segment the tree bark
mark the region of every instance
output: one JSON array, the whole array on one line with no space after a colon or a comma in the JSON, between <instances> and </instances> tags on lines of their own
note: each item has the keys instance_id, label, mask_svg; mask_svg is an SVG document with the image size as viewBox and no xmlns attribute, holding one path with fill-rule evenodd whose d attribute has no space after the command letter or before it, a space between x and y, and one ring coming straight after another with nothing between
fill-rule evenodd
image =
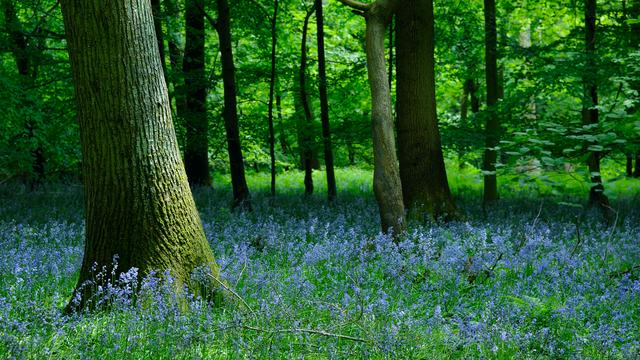
<instances>
[{"instance_id":1,"label":"tree bark","mask_svg":"<svg viewBox=\"0 0 640 360\"><path fill-rule=\"evenodd\" d=\"M314 5L307 13L304 20L303 27L301 45L301 59L299 71L299 95L303 110L305 120L301 127L301 146L303 167L305 174L304 178L305 194L308 196L313 194L314 188L312 174L313 157L312 130L312 116L308 98L306 82L307 52L307 46L308 26L310 18L316 10Z\"/></svg>"},{"instance_id":2,"label":"tree bark","mask_svg":"<svg viewBox=\"0 0 640 360\"><path fill-rule=\"evenodd\" d=\"M497 60L498 55L497 50L496 6L494 0L484 0L485 36L485 48L487 101L488 113L485 130L485 149L483 165L484 178L483 206L499 199L497 184L496 170L497 154L496 148L499 141L499 134L500 128L497 105L499 95L499 91Z\"/></svg>"},{"instance_id":3,"label":"tree bark","mask_svg":"<svg viewBox=\"0 0 640 360\"><path fill-rule=\"evenodd\" d=\"M379 209L382 229L386 234L392 230L396 236L404 232L406 225L401 182L396 157L396 151L391 104L391 99L385 60L385 32L392 15L399 4L399 0L378 0L370 4L365 4L351 0L339 0L344 4L362 13L366 21L366 43L367 65L372 104L372 132L374 151L374 177L373 182L374 192Z\"/></svg>"},{"instance_id":4,"label":"tree bark","mask_svg":"<svg viewBox=\"0 0 640 360\"><path fill-rule=\"evenodd\" d=\"M626 153L626 176L629 177L633 177L633 154L631 153Z\"/></svg>"},{"instance_id":5,"label":"tree bark","mask_svg":"<svg viewBox=\"0 0 640 360\"><path fill-rule=\"evenodd\" d=\"M598 67L596 57L596 20L597 0L585 0L585 66L583 78L583 84L584 88L583 101L582 118L583 124L588 125L599 124L599 112L597 108L598 103L597 80L597 75ZM601 152L597 151L591 151L587 163L588 168L591 180L591 187L589 195L589 204L592 206L598 206L607 211L609 207L609 201L604 192L604 188L600 172L600 164Z\"/></svg>"},{"instance_id":6,"label":"tree bark","mask_svg":"<svg viewBox=\"0 0 640 360\"><path fill-rule=\"evenodd\" d=\"M94 305L93 290L99 283L94 270L106 267L108 279L112 270L117 274L137 267L142 276L152 271L170 269L177 282L177 292L184 285L195 286L190 274L198 267L207 266L216 277L218 269L203 230L191 193L175 136L167 90L160 63L150 2L142 0L115 0L107 2L96 0L61 0L75 89L83 157L86 222L84 257L75 293L82 301L69 303L68 310ZM111 265L117 255L117 269Z\"/></svg>"},{"instance_id":7,"label":"tree bark","mask_svg":"<svg viewBox=\"0 0 640 360\"><path fill-rule=\"evenodd\" d=\"M189 182L193 185L209 185L211 181L209 172L208 149L208 134L209 128L206 105L207 91L207 82L205 72L205 25L204 0L186 0L185 7L185 27L186 31L183 64L185 99L184 115L186 130L186 142L184 151L185 165Z\"/></svg>"},{"instance_id":8,"label":"tree bark","mask_svg":"<svg viewBox=\"0 0 640 360\"><path fill-rule=\"evenodd\" d=\"M274 98L276 78L276 63L277 59L276 55L277 45L277 21L279 0L274 0L274 11L271 20L271 34L272 38L271 59L271 70L269 94L268 113L269 143L271 166L271 196L275 198L276 192L276 172L275 149L275 136L273 116L274 104Z\"/></svg>"},{"instance_id":9,"label":"tree bark","mask_svg":"<svg viewBox=\"0 0 640 360\"><path fill-rule=\"evenodd\" d=\"M428 215L435 219L447 219L455 217L456 209L448 184L437 119L435 83L434 34L433 0L405 0L398 10L396 16L397 108L397 122L399 150L399 164L404 202L410 217L421 219Z\"/></svg>"},{"instance_id":10,"label":"tree bark","mask_svg":"<svg viewBox=\"0 0 640 360\"><path fill-rule=\"evenodd\" d=\"M216 0L218 11L217 31L219 36L222 67L222 73L224 88L224 107L223 116L225 123L225 127L227 138L233 193L234 198L232 207L244 210L251 210L250 194L246 181L243 156L241 147L237 109L237 100L235 76L235 67L233 58L232 45L230 22L230 10L227 0Z\"/></svg>"},{"instance_id":11,"label":"tree bark","mask_svg":"<svg viewBox=\"0 0 640 360\"><path fill-rule=\"evenodd\" d=\"M324 38L324 21L322 0L315 0L316 15L317 23L317 42L318 60L319 88L321 115L321 119L326 173L327 179L328 200L331 205L335 201L337 194L332 146L328 103L327 84Z\"/></svg>"}]
</instances>

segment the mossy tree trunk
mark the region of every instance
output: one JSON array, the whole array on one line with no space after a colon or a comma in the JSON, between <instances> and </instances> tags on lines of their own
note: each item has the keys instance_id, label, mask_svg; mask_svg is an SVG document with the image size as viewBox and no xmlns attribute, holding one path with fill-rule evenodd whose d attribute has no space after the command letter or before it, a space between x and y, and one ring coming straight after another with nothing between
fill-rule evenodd
<instances>
[{"instance_id":1,"label":"mossy tree trunk","mask_svg":"<svg viewBox=\"0 0 640 360\"><path fill-rule=\"evenodd\" d=\"M118 273L137 267L141 274L169 269L180 285L191 285L190 275L196 267L207 266L217 277L217 268L192 197L175 136L166 84L163 77L150 2L143 0L115 0L106 2L98 0L61 0L75 89L83 158L86 228L84 257L76 290L81 299L80 306L91 305L92 288L83 285L95 278L91 268L112 270L111 266L114 256L118 257Z\"/></svg>"},{"instance_id":2,"label":"mossy tree trunk","mask_svg":"<svg viewBox=\"0 0 640 360\"><path fill-rule=\"evenodd\" d=\"M435 219L455 217L456 209L448 183L437 118L435 84L434 33L434 17L432 0L406 0L398 9L396 17L397 116L399 167L405 206L411 216L421 220L427 215Z\"/></svg>"},{"instance_id":3,"label":"mossy tree trunk","mask_svg":"<svg viewBox=\"0 0 640 360\"><path fill-rule=\"evenodd\" d=\"M385 35L387 26L400 3L396 0L380 0L367 4L352 0L339 0L344 4L352 8L363 15L366 21L366 48L368 77L371 90L372 110L372 134L374 150L374 177L373 182L374 192L379 209L383 233L393 230L395 236L403 233L406 227L401 181L397 162L391 101L389 84L385 58Z\"/></svg>"}]
</instances>

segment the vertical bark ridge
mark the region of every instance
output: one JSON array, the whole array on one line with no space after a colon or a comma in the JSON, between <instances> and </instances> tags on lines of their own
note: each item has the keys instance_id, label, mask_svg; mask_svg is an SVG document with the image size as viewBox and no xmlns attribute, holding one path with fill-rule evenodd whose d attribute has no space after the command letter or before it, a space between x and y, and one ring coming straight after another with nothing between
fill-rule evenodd
<instances>
[{"instance_id":1,"label":"vertical bark ridge","mask_svg":"<svg viewBox=\"0 0 640 360\"><path fill-rule=\"evenodd\" d=\"M197 267L207 265L217 277L217 269L213 255L205 237L191 193L175 136L167 90L159 57L150 3L144 0L123 0L104 2L96 0L75 1L62 0L62 6L76 92L83 157L83 168L85 183L86 232L85 253L76 291L83 298L82 306L90 300L91 290L82 285L94 277L96 264L98 272L103 266L110 269L114 256L118 256L118 272L126 271L133 267L139 268L142 275L154 270L171 269L179 284L190 284L190 273Z\"/></svg>"}]
</instances>

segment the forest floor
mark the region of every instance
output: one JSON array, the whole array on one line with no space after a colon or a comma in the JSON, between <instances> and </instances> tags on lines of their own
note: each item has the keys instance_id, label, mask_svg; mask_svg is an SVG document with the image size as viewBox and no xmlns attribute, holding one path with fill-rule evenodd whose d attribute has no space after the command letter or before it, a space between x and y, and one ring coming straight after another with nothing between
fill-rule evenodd
<instances>
[{"instance_id":1,"label":"forest floor","mask_svg":"<svg viewBox=\"0 0 640 360\"><path fill-rule=\"evenodd\" d=\"M451 183L464 219L450 224L413 224L399 245L380 233L377 209L371 193L370 171L347 169L338 171L339 200L333 208L326 207L322 173L316 172L317 195L303 198L301 173L281 175L277 199L268 198L268 175L249 176L255 210L251 213L235 214L229 211L230 198L224 177L217 177L213 188L194 191L207 235L228 285L242 300L229 300L220 308L197 299L178 300L171 290L171 279L146 278L136 302L130 295L136 284L103 289L104 299L112 304L112 311L64 316L61 312L75 284L83 252L82 192L80 186L48 186L46 191L30 193L19 187L0 187L0 358L59 359L326 358L484 358L555 359L559 358L624 359L640 358L640 180L623 183L624 192L611 201L617 216L605 223L596 212L586 212L579 206L585 199L539 191L542 185L504 185L500 204L484 213L479 204L479 181L453 177Z\"/></svg>"}]
</instances>

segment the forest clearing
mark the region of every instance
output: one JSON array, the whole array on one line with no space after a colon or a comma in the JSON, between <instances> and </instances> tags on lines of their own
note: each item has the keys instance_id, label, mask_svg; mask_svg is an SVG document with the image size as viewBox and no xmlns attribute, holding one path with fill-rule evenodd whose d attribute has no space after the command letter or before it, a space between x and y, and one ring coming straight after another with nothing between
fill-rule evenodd
<instances>
[{"instance_id":1,"label":"forest clearing","mask_svg":"<svg viewBox=\"0 0 640 360\"><path fill-rule=\"evenodd\" d=\"M519 1L515 0L0 0L0 359L640 359L640 0Z\"/></svg>"}]
</instances>

